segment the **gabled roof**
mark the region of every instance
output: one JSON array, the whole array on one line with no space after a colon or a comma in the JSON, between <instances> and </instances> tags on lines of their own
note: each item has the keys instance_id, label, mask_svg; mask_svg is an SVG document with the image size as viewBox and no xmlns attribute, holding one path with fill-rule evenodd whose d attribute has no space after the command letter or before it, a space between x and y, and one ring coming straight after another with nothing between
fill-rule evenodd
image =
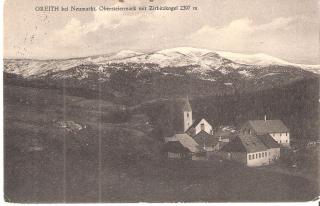
<instances>
[{"instance_id":1,"label":"gabled roof","mask_svg":"<svg viewBox=\"0 0 320 206\"><path fill-rule=\"evenodd\" d=\"M192 135L192 129L193 129L203 120L205 120L209 125L210 123L204 118L198 118L200 119L196 119L191 126L187 129L186 133L189 133L187 134Z\"/></svg>"},{"instance_id":2,"label":"gabled roof","mask_svg":"<svg viewBox=\"0 0 320 206\"><path fill-rule=\"evenodd\" d=\"M193 137L193 138L200 146L204 146L204 145L212 147L211 146L215 147L214 146L219 143L218 139L204 131L200 131L198 134Z\"/></svg>"},{"instance_id":3,"label":"gabled roof","mask_svg":"<svg viewBox=\"0 0 320 206\"><path fill-rule=\"evenodd\" d=\"M184 134L175 134L172 138L168 139L169 141L167 142L180 142L182 146L190 151L190 152L195 153L200 151L200 148L198 144L192 137L187 134L183 133Z\"/></svg>"},{"instance_id":4,"label":"gabled roof","mask_svg":"<svg viewBox=\"0 0 320 206\"><path fill-rule=\"evenodd\" d=\"M254 136L247 134L240 134L232 141L228 144L223 147L222 150L228 152L244 152L251 153L256 152L265 151L268 149L267 146L262 143L262 141L255 136Z\"/></svg>"},{"instance_id":5,"label":"gabled roof","mask_svg":"<svg viewBox=\"0 0 320 206\"><path fill-rule=\"evenodd\" d=\"M285 132L289 132L289 130L284 123L280 120L252 120L248 121L254 131L255 130L258 134L277 133L281 132L281 133Z\"/></svg>"},{"instance_id":6,"label":"gabled roof","mask_svg":"<svg viewBox=\"0 0 320 206\"><path fill-rule=\"evenodd\" d=\"M235 139L221 148L221 151L230 152L247 152L246 149L242 143L239 137L236 137Z\"/></svg>"},{"instance_id":7,"label":"gabled roof","mask_svg":"<svg viewBox=\"0 0 320 206\"><path fill-rule=\"evenodd\" d=\"M280 148L280 145L268 134L264 134L266 135L259 135L257 136L263 144L269 148Z\"/></svg>"},{"instance_id":8,"label":"gabled roof","mask_svg":"<svg viewBox=\"0 0 320 206\"><path fill-rule=\"evenodd\" d=\"M192 124L187 130L186 132L187 132L193 128L195 128L200 122L203 118L199 119L196 119Z\"/></svg>"}]
</instances>

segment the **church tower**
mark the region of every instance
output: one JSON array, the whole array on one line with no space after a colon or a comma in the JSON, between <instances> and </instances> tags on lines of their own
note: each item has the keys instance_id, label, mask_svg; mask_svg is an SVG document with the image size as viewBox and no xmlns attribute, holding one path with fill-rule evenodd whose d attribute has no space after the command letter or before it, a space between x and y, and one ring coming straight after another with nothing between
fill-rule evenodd
<instances>
[{"instance_id":1,"label":"church tower","mask_svg":"<svg viewBox=\"0 0 320 206\"><path fill-rule=\"evenodd\" d=\"M183 111L183 115L184 127L184 132L191 126L193 122L192 119L192 111L189 100L187 97L184 102L183 109L182 107Z\"/></svg>"}]
</instances>

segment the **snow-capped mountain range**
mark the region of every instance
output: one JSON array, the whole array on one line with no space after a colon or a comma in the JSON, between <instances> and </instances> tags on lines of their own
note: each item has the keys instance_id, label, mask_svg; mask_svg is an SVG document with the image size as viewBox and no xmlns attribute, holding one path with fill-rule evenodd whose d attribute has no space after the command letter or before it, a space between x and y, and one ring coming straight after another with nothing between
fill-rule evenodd
<instances>
[{"instance_id":1,"label":"snow-capped mountain range","mask_svg":"<svg viewBox=\"0 0 320 206\"><path fill-rule=\"evenodd\" d=\"M245 68L264 68L270 66L286 66L295 67L315 73L320 74L320 65L305 65L289 63L281 59L264 54L251 54L253 55L235 53L220 51L215 52L207 49L203 49L187 47L179 47L177 48L167 49L155 52L145 53L126 50L113 54L88 57L71 59L53 60L22 60L8 59L4 61L5 68L5 72L20 75L24 77L38 77L45 76L51 73L55 73L69 70L80 65L95 65L100 67L99 72L107 71L105 70L106 65L115 64L137 64L144 65L149 64L156 65L157 69L166 68L192 67L189 72L199 73L203 76L208 71L213 71L215 70L225 74L229 73L229 70L234 70L241 69L237 72L246 76L251 75ZM143 68L151 69L155 67L145 67Z\"/></svg>"}]
</instances>

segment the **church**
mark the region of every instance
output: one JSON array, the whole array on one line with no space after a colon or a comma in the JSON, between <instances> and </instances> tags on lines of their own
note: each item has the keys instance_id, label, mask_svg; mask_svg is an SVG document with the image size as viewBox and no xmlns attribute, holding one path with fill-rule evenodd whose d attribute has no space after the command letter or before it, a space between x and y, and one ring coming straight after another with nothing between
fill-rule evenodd
<instances>
[{"instance_id":1,"label":"church","mask_svg":"<svg viewBox=\"0 0 320 206\"><path fill-rule=\"evenodd\" d=\"M188 97L183 99L179 99L177 105L175 105L175 109L176 117L174 121L175 123L175 134L172 136L163 138L165 141L164 150L169 158L176 159L188 159L197 160L206 159L206 153L208 149L212 148L211 142L213 131L212 125L205 119L201 118L194 120L191 106Z\"/></svg>"}]
</instances>

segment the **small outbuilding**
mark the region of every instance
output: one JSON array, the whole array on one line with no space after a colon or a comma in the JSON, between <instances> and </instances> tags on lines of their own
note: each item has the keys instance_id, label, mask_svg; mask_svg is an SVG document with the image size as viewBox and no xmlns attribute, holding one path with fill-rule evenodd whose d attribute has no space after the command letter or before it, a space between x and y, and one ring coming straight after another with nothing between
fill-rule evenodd
<instances>
[{"instance_id":1,"label":"small outbuilding","mask_svg":"<svg viewBox=\"0 0 320 206\"><path fill-rule=\"evenodd\" d=\"M206 153L192 137L185 133L181 133L183 134L175 134L174 136L165 138L164 151L169 159L185 159L198 160L202 160L206 159Z\"/></svg>"}]
</instances>

